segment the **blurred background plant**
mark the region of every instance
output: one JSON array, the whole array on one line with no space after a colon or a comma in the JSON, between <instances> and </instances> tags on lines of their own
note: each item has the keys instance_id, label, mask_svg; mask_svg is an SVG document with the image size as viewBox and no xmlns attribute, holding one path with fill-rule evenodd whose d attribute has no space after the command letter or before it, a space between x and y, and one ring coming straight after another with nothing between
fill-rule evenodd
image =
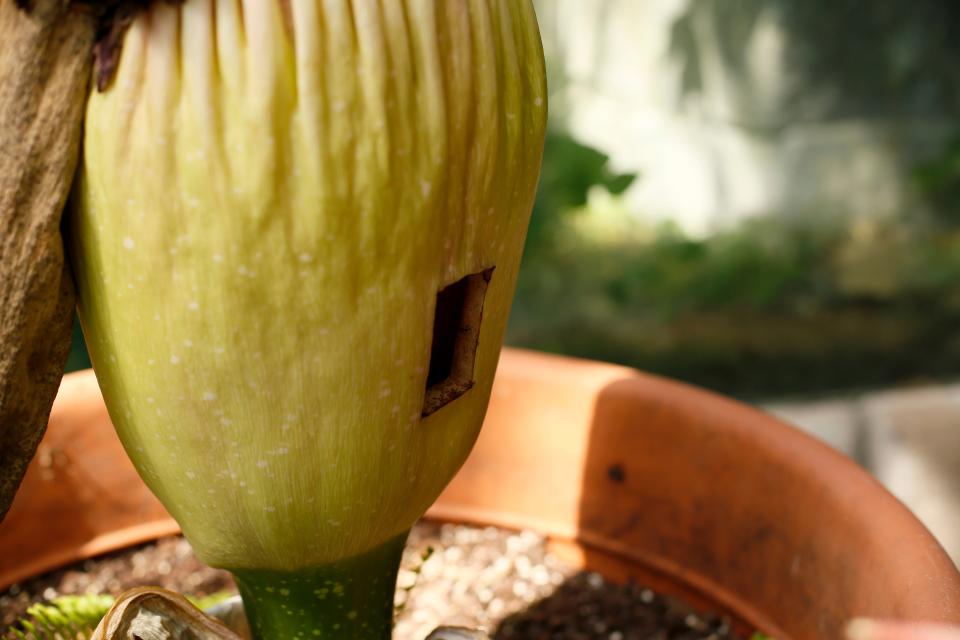
<instances>
[{"instance_id":1,"label":"blurred background plant","mask_svg":"<svg viewBox=\"0 0 960 640\"><path fill-rule=\"evenodd\" d=\"M960 5L946 0L894 0L880 5L856 0L657 0L647 3L605 0L592 3L540 2L552 73L554 123L509 336L511 344L628 364L748 398L806 394L905 383L960 374L960 122L960 82L954 71L960 62Z\"/></svg>"},{"instance_id":2,"label":"blurred background plant","mask_svg":"<svg viewBox=\"0 0 960 640\"><path fill-rule=\"evenodd\" d=\"M669 222L648 226L631 219L611 192L595 185L581 198L587 203L562 210L537 207L538 228L551 230L549 234L531 234L515 303L508 342L515 345L627 364L744 397L794 395L906 382L960 373L960 232L924 226L863 221L848 225L825 220L814 223L773 217L749 219L705 237L692 236Z\"/></svg>"}]
</instances>

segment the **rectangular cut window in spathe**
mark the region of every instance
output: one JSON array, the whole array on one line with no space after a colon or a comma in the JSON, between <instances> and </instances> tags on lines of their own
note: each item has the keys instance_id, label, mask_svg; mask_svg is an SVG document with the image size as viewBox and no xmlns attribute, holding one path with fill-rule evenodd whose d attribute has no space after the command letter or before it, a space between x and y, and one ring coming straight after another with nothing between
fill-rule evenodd
<instances>
[{"instance_id":1,"label":"rectangular cut window in spathe","mask_svg":"<svg viewBox=\"0 0 960 640\"><path fill-rule=\"evenodd\" d=\"M469 275L441 290L437 295L429 372L427 378L427 386L422 413L425 418L465 394L474 385L474 367L479 340L485 296L495 268L490 268L478 273Z\"/></svg>"}]
</instances>

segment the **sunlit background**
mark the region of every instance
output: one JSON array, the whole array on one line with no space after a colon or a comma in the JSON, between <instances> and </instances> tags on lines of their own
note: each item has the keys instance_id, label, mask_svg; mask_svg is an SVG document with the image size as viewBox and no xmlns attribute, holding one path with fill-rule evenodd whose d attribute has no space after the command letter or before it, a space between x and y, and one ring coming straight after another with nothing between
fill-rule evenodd
<instances>
[{"instance_id":1,"label":"sunlit background","mask_svg":"<svg viewBox=\"0 0 960 640\"><path fill-rule=\"evenodd\" d=\"M817 393L920 381L960 373L960 233L960 5L949 0L590 0L544 0L538 4L551 69L552 125L540 195L511 328L510 343L629 364L748 398Z\"/></svg>"},{"instance_id":2,"label":"sunlit background","mask_svg":"<svg viewBox=\"0 0 960 640\"><path fill-rule=\"evenodd\" d=\"M960 2L943 0L544 0L537 2L550 70L552 113L542 178L508 337L511 345L621 363L702 385L760 405L809 430L860 461L911 505L958 559L960 553L960 415L960 333ZM89 365L79 339L70 360L71 370Z\"/></svg>"}]
</instances>

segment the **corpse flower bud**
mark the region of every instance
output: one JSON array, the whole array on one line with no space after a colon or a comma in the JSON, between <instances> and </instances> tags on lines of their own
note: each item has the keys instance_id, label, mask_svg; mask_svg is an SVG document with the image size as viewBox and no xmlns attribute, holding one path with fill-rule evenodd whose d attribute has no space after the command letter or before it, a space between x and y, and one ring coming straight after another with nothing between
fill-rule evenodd
<instances>
[{"instance_id":1,"label":"corpse flower bud","mask_svg":"<svg viewBox=\"0 0 960 640\"><path fill-rule=\"evenodd\" d=\"M80 294L80 314L92 359L118 433L143 478L182 526L202 560L235 572L261 638L329 633L334 637L388 637L392 577L404 536L464 461L477 435L487 406L539 173L546 118L545 71L531 0L188 0L181 4L157 3L136 17L125 36L116 76L107 91L90 95L72 228L72 260Z\"/></svg>"}]
</instances>

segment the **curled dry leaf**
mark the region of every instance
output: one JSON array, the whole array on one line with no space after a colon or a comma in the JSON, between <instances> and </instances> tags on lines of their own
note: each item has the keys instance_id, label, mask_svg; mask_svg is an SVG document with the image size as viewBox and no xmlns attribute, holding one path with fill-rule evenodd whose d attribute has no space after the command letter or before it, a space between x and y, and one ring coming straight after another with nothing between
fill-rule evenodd
<instances>
[{"instance_id":1,"label":"curled dry leaf","mask_svg":"<svg viewBox=\"0 0 960 640\"><path fill-rule=\"evenodd\" d=\"M182 638L192 638L198 640L250 640L249 629L240 598L234 597L215 606L204 613L179 594L159 588L138 588L127 591L120 596L97 628L91 640L172 640ZM488 635L481 631L458 627L441 627L430 634L426 640L489 640Z\"/></svg>"},{"instance_id":2,"label":"curled dry leaf","mask_svg":"<svg viewBox=\"0 0 960 640\"><path fill-rule=\"evenodd\" d=\"M138 588L127 591L120 596L98 626L91 640L171 640L183 638L191 638L197 640L243 640L238 635L219 622L199 610L181 595L160 588Z\"/></svg>"}]
</instances>

